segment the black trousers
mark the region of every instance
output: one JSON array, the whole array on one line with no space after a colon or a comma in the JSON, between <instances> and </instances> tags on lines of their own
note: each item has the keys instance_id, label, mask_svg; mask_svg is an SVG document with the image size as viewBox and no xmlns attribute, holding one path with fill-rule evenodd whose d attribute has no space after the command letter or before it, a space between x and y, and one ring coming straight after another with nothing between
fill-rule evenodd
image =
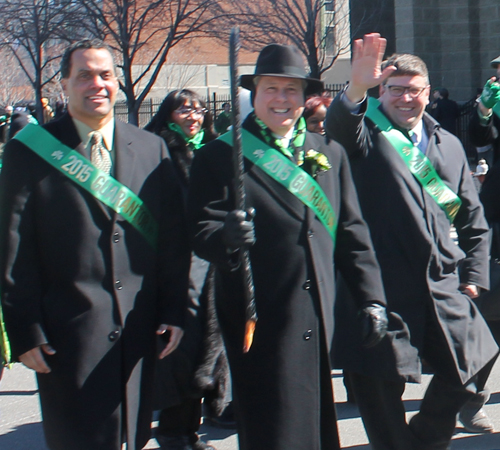
<instances>
[{"instance_id":1,"label":"black trousers","mask_svg":"<svg viewBox=\"0 0 500 450\"><path fill-rule=\"evenodd\" d=\"M365 428L373 450L447 450L456 425L456 416L461 407L477 392L483 389L495 361L491 361L465 386L461 383L456 372L455 365L446 343L431 311L427 313L425 341L420 354L432 368L435 374L423 398L419 412L408 425L405 418L405 408L401 399L405 386L405 381L391 381L350 372L349 377Z\"/></svg>"},{"instance_id":2,"label":"black trousers","mask_svg":"<svg viewBox=\"0 0 500 450\"><path fill-rule=\"evenodd\" d=\"M200 398L185 398L183 403L161 410L159 417L158 433L170 437L176 437L185 436L190 438L194 438L200 427L202 411L202 402Z\"/></svg>"}]
</instances>

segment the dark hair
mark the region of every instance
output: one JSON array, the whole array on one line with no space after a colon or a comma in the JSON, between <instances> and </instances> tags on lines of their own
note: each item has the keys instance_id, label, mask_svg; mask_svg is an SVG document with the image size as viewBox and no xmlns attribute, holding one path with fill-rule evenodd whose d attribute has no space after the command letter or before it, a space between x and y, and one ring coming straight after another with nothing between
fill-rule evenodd
<instances>
[{"instance_id":1,"label":"dark hair","mask_svg":"<svg viewBox=\"0 0 500 450\"><path fill-rule=\"evenodd\" d=\"M230 106L230 103L226 102L225 101L222 105L222 109L223 108L227 105L228 106Z\"/></svg>"},{"instance_id":2,"label":"dark hair","mask_svg":"<svg viewBox=\"0 0 500 450\"><path fill-rule=\"evenodd\" d=\"M444 99L448 99L449 97L449 91L445 88L441 88L439 89L439 93Z\"/></svg>"},{"instance_id":3,"label":"dark hair","mask_svg":"<svg viewBox=\"0 0 500 450\"><path fill-rule=\"evenodd\" d=\"M303 114L303 116L306 120L313 115L314 115L318 108L322 105L328 109L333 100L328 94L324 94L320 96L312 96L307 99L305 103L305 108Z\"/></svg>"},{"instance_id":4,"label":"dark hair","mask_svg":"<svg viewBox=\"0 0 500 450\"><path fill-rule=\"evenodd\" d=\"M382 63L381 69L383 70L389 66L394 66L398 69L392 73L390 77L405 76L421 76L425 79L427 84L429 84L429 76L427 67L424 61L417 56L410 54L395 54ZM384 85L387 81L387 78L384 83Z\"/></svg>"},{"instance_id":5,"label":"dark hair","mask_svg":"<svg viewBox=\"0 0 500 450\"><path fill-rule=\"evenodd\" d=\"M61 78L67 78L70 76L71 66L71 57L73 53L77 50L82 49L103 49L107 50L110 54L113 61L113 70L115 66L113 55L111 48L106 44L102 41L98 39L86 39L74 43L67 48L64 52L61 61L60 70Z\"/></svg>"},{"instance_id":6,"label":"dark hair","mask_svg":"<svg viewBox=\"0 0 500 450\"><path fill-rule=\"evenodd\" d=\"M171 117L173 112L187 102L191 104L198 103L204 108L207 107L205 103L196 92L186 89L176 90L169 93L164 99L156 113L148 124L143 128L146 130L159 135L166 123L173 122ZM208 111L205 115L202 127L205 130L206 138L212 135L214 140L217 136L213 129L213 121L211 113Z\"/></svg>"}]
</instances>

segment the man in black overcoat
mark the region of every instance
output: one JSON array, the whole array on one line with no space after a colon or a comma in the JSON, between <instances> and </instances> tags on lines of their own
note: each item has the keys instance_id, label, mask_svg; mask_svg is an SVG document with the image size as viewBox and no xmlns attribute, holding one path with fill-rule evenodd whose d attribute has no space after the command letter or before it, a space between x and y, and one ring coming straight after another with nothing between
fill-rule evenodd
<instances>
[{"instance_id":1,"label":"man in black overcoat","mask_svg":"<svg viewBox=\"0 0 500 450\"><path fill-rule=\"evenodd\" d=\"M242 210L235 210L233 182L232 146L219 138L198 151L193 161L188 199L188 216L192 230L195 253L215 265L216 301L219 320L227 350L233 383L233 401L236 413L240 450L337 450L339 446L328 355L333 334L333 317L336 269L342 273L352 290L360 320L356 328L366 346L376 345L384 336L387 321L379 271L372 249L366 225L361 216L347 158L342 147L320 135L307 132L302 116L306 94L322 90L322 82L307 77L301 55L295 47L272 44L261 50L254 75L241 76L241 86L252 92L254 110L244 121L243 148L261 155L273 155L269 163L271 175L245 157L244 181L247 207L255 209L254 220ZM322 191L315 190L314 198L320 198L323 206L329 201L338 228L334 239L312 209L281 183L292 169L316 181ZM245 310L242 272L239 262L240 248L249 246L255 289L256 306L258 317L253 344L248 353L244 353ZM281 175L273 177L277 167L282 167ZM258 149L253 149L250 139L254 139Z\"/></svg>"},{"instance_id":2,"label":"man in black overcoat","mask_svg":"<svg viewBox=\"0 0 500 450\"><path fill-rule=\"evenodd\" d=\"M167 344L160 357L175 349L181 337L187 297L190 252L186 242L181 189L173 171L166 146L160 138L114 119L113 111L118 85L111 53L101 41L81 41L68 48L62 59L61 71L63 87L68 98L68 115L43 127L54 137L126 186L143 201L160 230L155 243L128 221L35 153L37 141L26 144L20 142L23 130L6 146L0 180L0 238L2 306L14 358L37 372L44 429L48 447L52 450L120 450L126 440L128 450L139 450L145 446L150 436L154 363L156 356L156 334L167 334ZM112 197L96 176L92 185L104 196ZM93 136L97 130L104 140L96 146Z\"/></svg>"},{"instance_id":3,"label":"man in black overcoat","mask_svg":"<svg viewBox=\"0 0 500 450\"><path fill-rule=\"evenodd\" d=\"M412 346L418 351L413 361L397 362L399 377L380 370L387 355L380 352L373 358L363 350L350 331L356 317L351 311L339 308L337 333L346 339L333 341L335 363L351 372L351 382L372 447L376 450L448 450L458 411L483 386L499 351L483 318L471 299L477 296L479 289L488 289L488 229L462 146L456 137L444 129L424 111L429 101L430 86L426 64L413 54L394 55L381 67L386 41L374 32L354 42L351 80L347 88L335 98L327 114L326 127L328 135L343 144L349 156L364 218L368 223L382 274L389 310L400 315L409 328ZM435 373L418 412L407 425L401 397L406 380L419 381L414 372L419 357L425 359ZM371 109L367 104L367 90L380 84L380 102ZM456 228L459 245L455 245L450 236L451 221ZM426 190L421 182L433 167L436 173L429 178ZM404 155L420 163L407 166Z\"/></svg>"}]
</instances>

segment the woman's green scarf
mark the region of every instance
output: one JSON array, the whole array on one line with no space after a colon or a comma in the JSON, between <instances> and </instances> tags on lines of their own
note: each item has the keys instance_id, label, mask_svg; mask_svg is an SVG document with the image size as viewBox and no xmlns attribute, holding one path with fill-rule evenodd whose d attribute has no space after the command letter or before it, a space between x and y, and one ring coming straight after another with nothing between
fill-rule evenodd
<instances>
[{"instance_id":1,"label":"woman's green scarf","mask_svg":"<svg viewBox=\"0 0 500 450\"><path fill-rule=\"evenodd\" d=\"M193 150L197 150L205 144L202 143L204 136L205 129L201 129L195 136L191 137L187 136L186 134L178 124L173 122L169 122L168 125L169 129L177 133L182 137L189 147Z\"/></svg>"}]
</instances>

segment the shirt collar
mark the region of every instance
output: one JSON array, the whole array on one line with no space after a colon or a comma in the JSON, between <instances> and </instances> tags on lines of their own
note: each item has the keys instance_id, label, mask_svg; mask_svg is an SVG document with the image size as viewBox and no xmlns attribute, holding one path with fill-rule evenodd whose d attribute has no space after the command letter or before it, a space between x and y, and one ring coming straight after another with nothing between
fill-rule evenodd
<instances>
[{"instance_id":1,"label":"shirt collar","mask_svg":"<svg viewBox=\"0 0 500 450\"><path fill-rule=\"evenodd\" d=\"M98 131L102 134L104 143L108 150L113 150L114 138L115 119L111 120L106 124L102 128L95 130L90 127L82 122L72 117L74 123L77 130L79 136L84 146L88 148L91 132Z\"/></svg>"},{"instance_id":2,"label":"shirt collar","mask_svg":"<svg viewBox=\"0 0 500 450\"><path fill-rule=\"evenodd\" d=\"M291 138L292 139L294 131L294 128L292 128L283 136L281 136L275 133L272 134L278 139L281 140L282 143L285 148L288 148Z\"/></svg>"},{"instance_id":3,"label":"shirt collar","mask_svg":"<svg viewBox=\"0 0 500 450\"><path fill-rule=\"evenodd\" d=\"M415 145L417 145L418 146L422 140L424 136L423 135L424 131L423 126L423 122L421 119L416 125L415 127L411 129L415 136L415 141L414 139Z\"/></svg>"}]
</instances>

